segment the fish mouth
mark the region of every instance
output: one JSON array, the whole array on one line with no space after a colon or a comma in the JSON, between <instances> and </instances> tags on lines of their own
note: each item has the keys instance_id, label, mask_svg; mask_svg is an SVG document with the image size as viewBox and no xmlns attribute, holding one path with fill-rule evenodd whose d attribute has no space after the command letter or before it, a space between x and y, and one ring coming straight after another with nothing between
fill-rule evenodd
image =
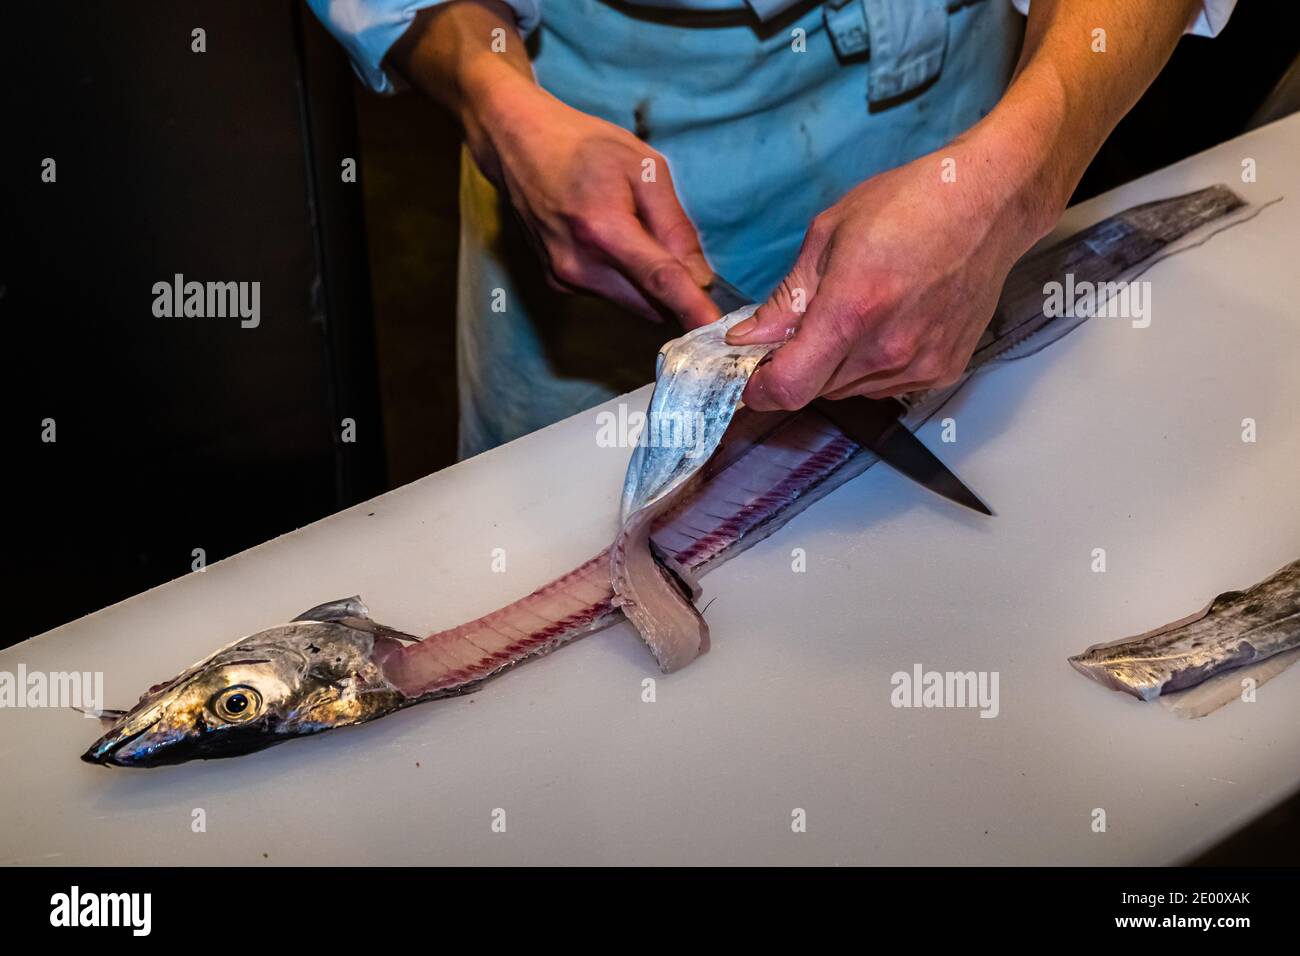
<instances>
[{"instance_id":1,"label":"fish mouth","mask_svg":"<svg viewBox=\"0 0 1300 956\"><path fill-rule=\"evenodd\" d=\"M135 721L121 721L97 741L79 758L88 763L106 766L137 766L142 764L140 758L155 749L151 746L141 747L137 745L161 720L160 716L142 723Z\"/></svg>"},{"instance_id":2,"label":"fish mouth","mask_svg":"<svg viewBox=\"0 0 1300 956\"><path fill-rule=\"evenodd\" d=\"M236 756L265 748L291 738L267 732L262 722L252 722L214 734L197 731L194 726L154 709L136 716L123 718L81 755L80 760L94 765L139 768L151 768L188 762L195 759L210 759Z\"/></svg>"}]
</instances>

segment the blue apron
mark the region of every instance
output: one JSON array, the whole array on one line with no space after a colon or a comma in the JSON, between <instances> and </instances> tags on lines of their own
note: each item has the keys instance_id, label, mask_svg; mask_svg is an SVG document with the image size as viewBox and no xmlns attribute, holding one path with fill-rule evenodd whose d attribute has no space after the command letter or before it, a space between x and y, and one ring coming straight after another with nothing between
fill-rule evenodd
<instances>
[{"instance_id":1,"label":"blue apron","mask_svg":"<svg viewBox=\"0 0 1300 956\"><path fill-rule=\"evenodd\" d=\"M1006 0L947 3L942 0L830 0L764 31L745 25L708 25L685 14L675 22L597 0L544 1L532 59L540 84L570 105L636 132L667 158L682 202L715 269L755 298L765 297L792 265L809 221L862 180L939 148L991 110L1009 81L1021 41L1024 21ZM506 205L466 155L462 156L461 229L457 323L461 456L473 455L651 381L658 346L681 330L628 315L597 298L560 294L547 287L540 265Z\"/></svg>"}]
</instances>

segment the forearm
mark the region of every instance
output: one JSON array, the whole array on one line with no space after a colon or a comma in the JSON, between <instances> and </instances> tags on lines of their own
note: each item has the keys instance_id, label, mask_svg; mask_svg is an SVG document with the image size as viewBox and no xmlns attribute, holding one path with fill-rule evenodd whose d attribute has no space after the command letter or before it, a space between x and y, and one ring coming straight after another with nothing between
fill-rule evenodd
<instances>
[{"instance_id":1,"label":"forearm","mask_svg":"<svg viewBox=\"0 0 1300 956\"><path fill-rule=\"evenodd\" d=\"M497 0L457 0L423 10L388 53L387 63L411 85L448 109L461 122L472 149L482 137L496 103L525 91L536 92L531 66L510 8Z\"/></svg>"},{"instance_id":2,"label":"forearm","mask_svg":"<svg viewBox=\"0 0 1300 956\"><path fill-rule=\"evenodd\" d=\"M1051 228L1105 138L1156 77L1200 5L1194 0L1032 0L1024 44L1013 81L997 108L954 143L1012 189L1033 241ZM1094 48L1101 42L1093 31L1104 30L1104 53Z\"/></svg>"}]
</instances>

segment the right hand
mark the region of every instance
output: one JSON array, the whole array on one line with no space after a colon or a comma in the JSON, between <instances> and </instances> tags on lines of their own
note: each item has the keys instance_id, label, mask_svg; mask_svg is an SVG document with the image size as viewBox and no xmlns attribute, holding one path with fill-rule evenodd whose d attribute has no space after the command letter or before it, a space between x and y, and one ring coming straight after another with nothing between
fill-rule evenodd
<instances>
[{"instance_id":1,"label":"right hand","mask_svg":"<svg viewBox=\"0 0 1300 956\"><path fill-rule=\"evenodd\" d=\"M567 106L534 84L521 82L495 91L467 127L472 154L485 174L508 196L546 266L550 283L559 290L594 292L652 320L673 315L688 329L717 320L719 312L702 289L712 277L695 229L678 201L665 158L627 130Z\"/></svg>"},{"instance_id":2,"label":"right hand","mask_svg":"<svg viewBox=\"0 0 1300 956\"><path fill-rule=\"evenodd\" d=\"M569 107L537 86L510 8L497 0L457 0L417 12L414 22L391 49L386 60L412 84L451 110L461 120L472 155L484 174L510 199L546 266L551 283L560 290L594 292L654 321L671 314L689 329L713 321L720 315L702 288L712 278L695 230L679 204L665 158L626 130Z\"/></svg>"}]
</instances>

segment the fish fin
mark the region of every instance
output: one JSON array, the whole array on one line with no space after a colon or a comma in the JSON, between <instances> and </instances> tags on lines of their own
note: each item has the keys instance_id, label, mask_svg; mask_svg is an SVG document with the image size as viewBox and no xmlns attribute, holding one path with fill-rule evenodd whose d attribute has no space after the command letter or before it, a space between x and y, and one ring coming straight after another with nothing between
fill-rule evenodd
<instances>
[{"instance_id":1,"label":"fish fin","mask_svg":"<svg viewBox=\"0 0 1300 956\"><path fill-rule=\"evenodd\" d=\"M389 638L405 643L417 643L423 639L385 626L372 620L368 608L358 595L325 603L302 613L292 620L326 623L337 623L383 638Z\"/></svg>"},{"instance_id":2,"label":"fish fin","mask_svg":"<svg viewBox=\"0 0 1300 956\"><path fill-rule=\"evenodd\" d=\"M372 634L379 638L388 638L408 644L421 642L423 638L414 635L381 625L369 619L344 619L341 623Z\"/></svg>"},{"instance_id":3,"label":"fish fin","mask_svg":"<svg viewBox=\"0 0 1300 956\"><path fill-rule=\"evenodd\" d=\"M1187 719L1193 719L1203 717L1242 697L1245 680L1252 680L1256 688L1283 672L1300 658L1300 648L1294 648L1257 663L1221 673L1195 686L1171 694L1163 695L1160 699L1161 705L1177 716Z\"/></svg>"},{"instance_id":4,"label":"fish fin","mask_svg":"<svg viewBox=\"0 0 1300 956\"><path fill-rule=\"evenodd\" d=\"M303 612L291 620L296 621L305 621L326 622L341 621L347 618L362 619L369 619L369 610L358 594L350 597L339 599L322 604Z\"/></svg>"}]
</instances>

